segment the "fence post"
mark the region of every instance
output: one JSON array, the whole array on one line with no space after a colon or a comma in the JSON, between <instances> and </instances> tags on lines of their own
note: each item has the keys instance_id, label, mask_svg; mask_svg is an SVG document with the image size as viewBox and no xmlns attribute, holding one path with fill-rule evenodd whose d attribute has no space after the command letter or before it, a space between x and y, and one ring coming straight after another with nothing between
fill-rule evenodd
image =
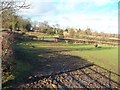
<instances>
[{"instance_id":1,"label":"fence post","mask_svg":"<svg viewBox=\"0 0 120 90\"><path fill-rule=\"evenodd\" d=\"M111 71L109 71L109 86L111 89L111 82L110 84L111 80Z\"/></svg>"}]
</instances>

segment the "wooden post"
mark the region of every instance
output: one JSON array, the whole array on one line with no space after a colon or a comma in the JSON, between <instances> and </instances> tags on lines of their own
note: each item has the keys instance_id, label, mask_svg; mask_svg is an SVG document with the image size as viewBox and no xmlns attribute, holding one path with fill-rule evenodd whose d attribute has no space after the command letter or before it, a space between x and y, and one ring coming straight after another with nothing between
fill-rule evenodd
<instances>
[{"instance_id":1,"label":"wooden post","mask_svg":"<svg viewBox=\"0 0 120 90\"><path fill-rule=\"evenodd\" d=\"M66 44L68 44L68 40L65 40Z\"/></svg>"},{"instance_id":2,"label":"wooden post","mask_svg":"<svg viewBox=\"0 0 120 90\"><path fill-rule=\"evenodd\" d=\"M110 84L111 78L111 72L109 70L109 86L111 89L111 82Z\"/></svg>"}]
</instances>

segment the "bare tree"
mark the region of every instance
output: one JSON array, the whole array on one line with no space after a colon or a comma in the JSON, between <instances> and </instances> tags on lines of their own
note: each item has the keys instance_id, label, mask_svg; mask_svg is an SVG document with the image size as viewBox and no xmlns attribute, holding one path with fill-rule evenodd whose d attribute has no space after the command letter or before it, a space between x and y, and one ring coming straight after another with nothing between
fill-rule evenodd
<instances>
[{"instance_id":1,"label":"bare tree","mask_svg":"<svg viewBox=\"0 0 120 90\"><path fill-rule=\"evenodd\" d=\"M2 28L7 28L11 26L12 25L13 30L15 27L15 25L17 21L16 15L17 16L16 12L22 9L28 9L30 6L30 4L28 4L27 5L26 0L18 1L20 0L1 0L0 3L0 14L2 17Z\"/></svg>"},{"instance_id":2,"label":"bare tree","mask_svg":"<svg viewBox=\"0 0 120 90\"><path fill-rule=\"evenodd\" d=\"M10 0L1 0L0 3L1 3L0 6L0 13L1 13L7 10L13 10L13 12L15 12L21 9L28 9L30 6L30 4L26 4L26 0L22 1Z\"/></svg>"}]
</instances>

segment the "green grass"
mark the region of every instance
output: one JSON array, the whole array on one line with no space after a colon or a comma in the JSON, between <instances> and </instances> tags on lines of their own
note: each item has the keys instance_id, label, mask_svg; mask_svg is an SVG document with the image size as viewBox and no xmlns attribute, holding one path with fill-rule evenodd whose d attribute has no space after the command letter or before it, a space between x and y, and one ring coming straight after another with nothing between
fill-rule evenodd
<instances>
[{"instance_id":1,"label":"green grass","mask_svg":"<svg viewBox=\"0 0 120 90\"><path fill-rule=\"evenodd\" d=\"M89 61L99 65L105 68L114 72L118 73L118 47L115 47L103 46L100 48L96 48L92 45L67 45L67 47L68 47L72 50L73 50L71 53L71 54L79 56L88 60Z\"/></svg>"},{"instance_id":2,"label":"green grass","mask_svg":"<svg viewBox=\"0 0 120 90\"><path fill-rule=\"evenodd\" d=\"M70 50L69 52L65 52L65 53L69 53L67 54L78 56L88 60L89 61L99 65L109 70L113 71L117 73L118 71L118 49L117 47L101 46L101 48L96 48L92 45L87 45L73 44L57 43L43 42L31 41L32 44L38 48L48 49L55 50ZM24 42L27 43L29 42Z\"/></svg>"},{"instance_id":3,"label":"green grass","mask_svg":"<svg viewBox=\"0 0 120 90\"><path fill-rule=\"evenodd\" d=\"M50 42L32 41L18 41L14 46L15 55L16 59L16 64L14 68L13 75L16 78L12 81L15 83L20 82L20 83L25 82L29 76L33 75L39 71L41 73L49 74L54 72L58 72L62 69L60 68L66 67L66 69L75 68L80 67L81 63L85 65L90 63L94 63L103 67L116 73L118 73L118 48L116 47L103 46L100 48L96 48L92 45L76 44L67 44L63 42ZM34 47L36 48L32 48L32 46L36 46ZM29 45L30 42L32 45ZM10 81L9 84L11 83Z\"/></svg>"},{"instance_id":4,"label":"green grass","mask_svg":"<svg viewBox=\"0 0 120 90\"><path fill-rule=\"evenodd\" d=\"M72 52L72 54L76 55L88 60L89 61L101 66L105 68L114 72L118 73L118 49L116 48L102 47L104 49L98 49L100 48L95 49L88 46L88 47L79 48L79 49Z\"/></svg>"}]
</instances>

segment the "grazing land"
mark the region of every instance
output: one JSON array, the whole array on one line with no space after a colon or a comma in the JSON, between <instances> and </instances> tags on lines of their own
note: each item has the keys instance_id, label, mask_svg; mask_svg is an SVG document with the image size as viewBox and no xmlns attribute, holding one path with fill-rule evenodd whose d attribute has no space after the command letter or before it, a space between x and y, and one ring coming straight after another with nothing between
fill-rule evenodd
<instances>
[{"instance_id":1,"label":"grazing land","mask_svg":"<svg viewBox=\"0 0 120 90\"><path fill-rule=\"evenodd\" d=\"M44 40L17 40L17 41L14 45L14 49L15 63L13 71L13 76L11 81L8 81L3 84L3 86L12 85L14 87L22 85L24 86L25 85L24 83L29 81L29 79L35 77L39 77L53 74L57 73L64 72L71 70L75 70L75 69L83 67L87 65L94 64L98 65L104 68L113 72L118 73L118 47L114 47L102 45L96 48L94 45L88 44L79 44L67 43L64 41L62 41L56 42L53 37L45 37ZM111 76L111 79L113 79L118 82L117 80L118 77ZM107 81L109 80L104 79ZM88 86L90 89L89 85Z\"/></svg>"},{"instance_id":2,"label":"grazing land","mask_svg":"<svg viewBox=\"0 0 120 90\"><path fill-rule=\"evenodd\" d=\"M37 53L37 51L41 52L41 54L44 54L40 56L47 57L47 55L48 57L47 52L43 51L46 50L51 53L55 51L57 51L59 53L66 55L71 55L80 57L87 60L88 61L92 63L98 64L99 65L107 69L117 73L118 67L118 47L102 46L100 47L102 48L96 48L92 45L76 44L67 44L63 42L48 42L32 41L23 41L18 44L17 49L21 49L22 50L21 48L25 48L23 49L26 53L27 52L31 50L31 54L33 54L33 55ZM36 47L34 48L32 48L31 45L28 44L30 43L34 46ZM34 58L33 56L32 58Z\"/></svg>"}]
</instances>

